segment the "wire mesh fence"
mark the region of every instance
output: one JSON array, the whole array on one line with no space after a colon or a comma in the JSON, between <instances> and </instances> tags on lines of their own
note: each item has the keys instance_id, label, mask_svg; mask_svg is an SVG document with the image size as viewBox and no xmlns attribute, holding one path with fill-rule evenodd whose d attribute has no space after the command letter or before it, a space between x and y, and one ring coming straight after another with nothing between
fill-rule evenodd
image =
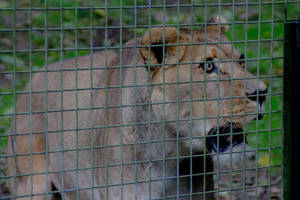
<instances>
[{"instance_id":1,"label":"wire mesh fence","mask_svg":"<svg viewBox=\"0 0 300 200\"><path fill-rule=\"evenodd\" d=\"M284 23L289 20L299 20L300 1L223 1L173 0L151 1L129 0L96 1L70 0L1 0L0 6L0 199L225 199L282 199L282 96Z\"/></svg>"}]
</instances>

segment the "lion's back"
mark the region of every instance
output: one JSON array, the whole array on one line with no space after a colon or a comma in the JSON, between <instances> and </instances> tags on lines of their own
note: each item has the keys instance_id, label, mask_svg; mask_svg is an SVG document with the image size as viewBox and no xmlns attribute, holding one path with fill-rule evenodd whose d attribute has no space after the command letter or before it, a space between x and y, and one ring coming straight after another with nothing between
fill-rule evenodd
<instances>
[{"instance_id":1,"label":"lion's back","mask_svg":"<svg viewBox=\"0 0 300 200\"><path fill-rule=\"evenodd\" d=\"M104 82L105 75L105 66L111 62L116 53L109 52L107 57L105 52L97 52L92 55L88 55L79 57L48 65L42 68L32 76L32 80L28 84L23 92L17 95L16 110L16 115L11 127L11 134L16 135L9 138L8 152L11 155L39 153L33 157L33 164L38 163L43 166L40 168L45 168L45 154L39 154L46 151L46 144L49 148L49 159L54 162L50 166L62 166L62 163L55 163L58 159L50 159L54 156L62 156L51 152L52 151L58 152L64 149L69 149L71 153L65 152L65 168L72 168L76 167L76 152L71 150L75 148L80 140L79 148L90 146L89 129L92 123L90 122L91 114L93 88L102 87ZM13 158L9 159L10 171L10 175L19 174L29 174L31 170L31 162L28 162L28 156L18 156L16 162ZM86 151L79 152L80 157L86 158ZM48 136L46 141L45 132ZM63 131L64 136L60 135Z\"/></svg>"}]
</instances>

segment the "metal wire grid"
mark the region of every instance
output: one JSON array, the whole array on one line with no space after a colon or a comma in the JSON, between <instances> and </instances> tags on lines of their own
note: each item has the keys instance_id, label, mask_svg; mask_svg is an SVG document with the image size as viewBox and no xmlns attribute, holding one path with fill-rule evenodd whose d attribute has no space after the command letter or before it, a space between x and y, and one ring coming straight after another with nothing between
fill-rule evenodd
<instances>
[{"instance_id":1,"label":"metal wire grid","mask_svg":"<svg viewBox=\"0 0 300 200\"><path fill-rule=\"evenodd\" d=\"M21 5L16 1L5 7L0 7L0 13L11 13L13 23L11 27L1 27L0 34L4 35L11 34L12 42L11 48L5 47L0 49L0 53L4 55L11 54L13 58L11 70L0 71L0 75L13 75L11 87L0 91L0 96L12 96L13 111L0 113L2 120L24 114L28 115L32 125L32 115L42 113L47 117L49 113L59 112L62 120L65 111L75 111L76 121L79 119L78 112L82 110L92 110L90 116L92 120L90 126L86 128L78 127L78 122L75 129L65 129L63 121L60 128L65 132L76 131L76 149L65 150L63 145L58 151L49 151L47 136L53 132L47 129L49 124L45 123L45 132L25 132L17 135L28 135L32 138L36 134L46 134L46 152L33 153L21 155L9 155L1 154L0 158L14 157L27 155L31 156L31 173L20 176L30 176L32 181L33 172L32 155L45 154L47 164L49 153L63 153L74 150L78 156L80 150L91 150L91 169L93 175L96 168L106 168L106 177L108 177L108 167L135 165L135 182L124 182L121 168L120 184L110 185L107 178L104 186L95 186L92 180L92 188L80 188L78 182L75 189L77 198L79 198L79 191L92 189L92 199L94 199L94 189L104 188L108 199L109 189L114 186L120 186L121 193L123 199L123 187L129 184L139 184L137 168L138 164L154 162L150 157L148 161L138 161L136 156L137 145L147 144L150 153L152 143L163 143L165 148L165 142L172 141L177 141L177 154L176 158L179 170L179 161L184 158L178 155L179 141L186 140L201 139L202 137L195 138L192 134L192 127L190 127L190 137L180 139L177 127L176 139L165 138L165 129L163 129L163 140L138 142L136 134L134 144L122 144L122 127L148 125L148 134L151 135L151 124L162 124L164 128L166 123L175 122L179 127L179 122L188 122L194 120L204 120L208 118L195 118L191 115L188 119L179 119L178 102L164 100L155 104L162 104L164 109L166 104L177 103L176 120L153 121L150 114L152 103L128 105L109 106L108 91L113 88L120 88L120 96L122 96L122 89L128 87L147 87L151 97L150 88L155 84L137 85L135 76L134 85L122 85L122 74L120 74L120 85L107 87L107 69L148 67L150 69L151 64L138 66L135 56L134 66L110 66L107 59L104 67L90 65L90 71L101 69L106 70L105 78L106 86L95 88L92 82L94 73L90 73L91 78L90 88L84 89L78 88L78 71L82 70L78 65L76 58L76 68L63 69L63 61L67 52L73 52L72 56L77 58L82 52L91 54L96 51L103 50L107 56L109 50L118 50L122 62L123 42L116 45L109 44L109 29L119 29L119 41L123 41L124 33L127 29L133 29L133 38L139 38L138 29L146 30L155 27L164 27L173 26L178 29L187 27L193 30L199 26L204 26L207 34L207 23L197 21L195 17L197 8L203 8L205 22L209 19L211 9L215 9L214 15L222 15L224 10L230 10L232 19L228 24L232 26L231 33L232 40L227 43L233 46L241 45L245 55L249 52L248 45L257 44L257 57L244 59L246 64L257 60L256 71L256 80L269 80L269 92L267 97L269 109L265 114L269 116L269 121L265 121L268 125L266 129L260 129L259 121L255 121L255 130L247 130L244 134L254 135L256 139L260 133L268 133L268 146L259 148L259 140L254 143L256 158L255 167L244 167L235 171L231 162L230 170L221 171L220 166L219 154L212 154L204 150L202 157L217 156L216 170L209 173L204 162L204 175L209 175L214 175L215 189L203 194L204 200L209 193L216 193L216 199L223 199L222 194L228 193L230 199L234 199L234 191L238 191L243 199L248 198L247 189L255 189L254 199L260 199L259 188L267 187L267 198L271 199L272 195L271 191L273 184L271 174L273 168L281 168L281 164L272 163L272 150L281 150L281 145L271 146L272 133L282 133L282 127L272 128L272 115L281 115L282 109L272 109L272 102L283 95L281 89L276 88L272 92L273 84L280 82L282 74L273 72L273 61L282 60L282 52L274 54L273 47L274 43L282 43L283 37L274 37L274 24L281 23L289 19L293 19L294 15L290 16L287 7L295 5L299 14L299 1L249 2L191 2L169 1L143 3L139 1L106 1L101 5L91 0L84 5L81 1L72 1L71 5L65 6L65 1L50 1L44 0L42 6L35 6L36 1L23 1L29 3ZM30 85L34 72L45 72L45 78L44 86L48 89L48 71L57 71L48 68L50 53L58 53L61 69L56 70L61 73L61 85L63 85L63 71L76 71L76 86L72 89L47 90L33 91L31 84L28 91L23 91L16 77L27 76ZM61 102L64 101L62 92L74 91L76 95L76 109L65 109L62 102L60 110L48 110L47 106L45 110L39 111L32 111L31 98L33 93L44 93L46 97L45 106L48 105L48 92L61 92ZM103 127L106 131L106 140L104 146L93 146L86 148L80 148L78 141L78 131L85 130L92 131ZM78 108L78 92L85 90L90 91L92 103L93 93L95 89L104 89L106 96L106 107L98 107L92 104L87 108ZM102 166L94 165L93 151L98 148L110 149L114 147L119 147L121 151L121 163L117 165L108 164L108 151L106 151L106 164ZM137 123L129 124L123 123L122 114L122 108L131 107L137 108L139 106L148 106L148 121L144 123ZM107 116L109 109L120 108L120 125L110 125L106 118L105 126L94 126L93 121L93 109L104 109ZM221 174L232 174L238 172L243 173L242 186L234 187L233 177L229 175L229 188L224 189L219 185ZM30 99L29 112L16 112L15 108L18 95L29 94ZM120 127L120 145L108 145L108 128ZM122 152L123 146L133 145L135 150L135 162L123 163L123 156ZM74 26L64 27L64 11L74 11ZM27 12L29 20L27 27L17 27L18 21L17 17L19 12ZM74 47L64 47L65 31L74 31ZM34 32L43 32L44 42L43 48L34 48ZM94 10L104 10L104 24L100 26L94 24ZM36 12L44 12L44 27L34 27L34 16ZM18 69L18 54L24 55L28 54L28 69ZM18 48L17 40L21 33L28 33L28 46L24 48ZM96 31L105 31L105 37L103 46L94 46ZM82 10L89 11L89 23L79 27L79 15ZM238 25L245 26L244 38L240 40L235 40L235 32L234 27ZM246 16L244 21L235 20L235 11L236 7L244 7ZM49 16L51 11L59 13L59 22L56 27L49 25ZM259 166L258 153L263 150L267 151L268 158L267 165ZM45 69L34 67L35 54L39 55L43 54ZM88 31L90 40L84 40L88 45L80 47L79 31ZM152 13L155 9L163 13L161 24L153 24ZM248 20L250 6L258 6L258 20ZM246 185L245 175L252 170L256 172L254 185ZM190 22L180 23L180 14L185 8L190 10ZM109 20L111 11L119 12L119 25L110 25ZM266 39L261 37L263 24L271 24L271 36ZM138 24L138 10L147 10L143 14L149 16L146 24ZM248 39L250 25L258 25L257 39ZM167 9L176 9L177 24L167 19ZM262 184L258 182L259 178L259 172L262 168L268 170L266 183ZM276 19L275 10L278 5L286 9L284 18ZM133 11L133 21L131 25L124 24L124 18L128 10ZM269 61L269 70L264 74L260 74L260 62ZM48 44L52 33L57 33L60 39L56 45ZM5 142L9 136L16 137L16 133L11 133L7 130L0 135L0 139ZM270 53L265 54L261 53L261 44L270 43ZM163 80L162 84L164 98L165 85L176 84L176 93L178 97L178 82L167 82ZM262 7L271 7L271 17L264 18ZM62 172L75 171L78 180L78 172L87 168L80 168L77 160L75 170L65 170L63 165ZM0 178L7 183L9 178L16 180L16 176L11 177L3 172ZM183 177L177 176L177 195L173 197L179 199L183 197L179 192L179 178ZM190 148L190 154L188 158L192 167L193 157L198 157L192 154L192 142ZM201 99L191 98L185 102L202 101L206 102L207 98ZM3 199L23 197L17 194L4 196ZM201 174L192 174L192 168L189 175L191 183L194 177ZM164 191L167 178L165 174L162 178ZM152 179L150 173L148 181L150 192ZM36 197L31 184L31 191L30 198ZM63 199L67 191L59 190ZM62 176L61 184L64 189L64 172ZM163 199L172 198L163 193ZM246 96L235 96L231 98L246 98ZM94 144L93 134L91 134L91 144ZM64 144L64 134L62 134L61 143ZM219 121L220 115L212 117ZM137 51L138 46L129 47ZM50 172L46 169L47 180ZM53 192L47 191L48 198ZM179 72L177 68L177 81L179 78ZM219 96L216 100L222 100L218 91ZM217 41L218 46L224 42ZM234 63L233 58L227 62ZM164 62L162 68L168 67ZM92 64L93 56L89 56ZM186 45L196 45L194 42ZM190 193L190 199L195 194ZM168 160L162 159L163 164ZM219 64L224 61L217 60ZM153 198L149 193L149 199ZM240 79L245 80L246 76ZM164 43L163 48L167 48ZM208 80L204 80L205 85ZM16 123L11 125L16 127ZM206 180L204 176L204 186ZM193 83L192 79L189 83Z\"/></svg>"}]
</instances>

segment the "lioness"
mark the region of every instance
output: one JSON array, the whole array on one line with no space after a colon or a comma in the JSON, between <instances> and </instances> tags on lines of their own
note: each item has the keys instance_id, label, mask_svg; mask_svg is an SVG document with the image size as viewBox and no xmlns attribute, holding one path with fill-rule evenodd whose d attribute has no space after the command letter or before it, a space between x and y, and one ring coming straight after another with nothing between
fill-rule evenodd
<instances>
[{"instance_id":1,"label":"lioness","mask_svg":"<svg viewBox=\"0 0 300 200\"><path fill-rule=\"evenodd\" d=\"M9 173L11 177L11 192L20 198L27 199L63 198L67 199L156 199L160 198L199 199L212 199L212 175L201 176L205 173L211 171L211 158L203 153L216 152L223 153L247 146L242 129L242 125L256 118L262 118L264 110L266 86L246 70L244 64L244 57L228 43L224 35L228 28L221 17L212 18L208 27L193 31L171 27L153 28L146 32L143 37L127 42L119 54L108 50L50 65L42 72L36 73L26 89L27 93L20 96L16 105L16 116L13 123L9 143Z\"/></svg>"}]
</instances>

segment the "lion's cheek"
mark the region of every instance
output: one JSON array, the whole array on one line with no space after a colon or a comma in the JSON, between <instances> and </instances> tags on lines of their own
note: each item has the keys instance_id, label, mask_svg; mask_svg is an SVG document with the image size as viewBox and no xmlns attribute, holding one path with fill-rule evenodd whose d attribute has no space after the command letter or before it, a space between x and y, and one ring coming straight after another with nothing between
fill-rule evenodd
<instances>
[{"instance_id":1,"label":"lion's cheek","mask_svg":"<svg viewBox=\"0 0 300 200\"><path fill-rule=\"evenodd\" d=\"M193 121L192 125L191 125L188 127L185 126L185 130L181 130L181 135L183 135L187 138L186 140L182 140L183 145L188 149L192 149L195 152L201 152L205 150L205 128L206 130L209 126L207 122L206 124L208 125L207 128L204 125L204 120L196 120L195 122Z\"/></svg>"},{"instance_id":2,"label":"lion's cheek","mask_svg":"<svg viewBox=\"0 0 300 200\"><path fill-rule=\"evenodd\" d=\"M247 99L246 100L242 98L236 98L238 99L233 99L231 103L231 101L225 101L221 109L222 116L224 120L229 122L240 123L242 124L251 122L256 117L255 113L261 113L261 111L265 109L261 107L257 107L256 102L251 101Z\"/></svg>"},{"instance_id":3,"label":"lion's cheek","mask_svg":"<svg viewBox=\"0 0 300 200\"><path fill-rule=\"evenodd\" d=\"M188 118L186 119L190 119L190 120L182 122L179 129L181 137L182 136L188 138L188 139L182 141L184 145L186 148L190 148L194 151L200 152L205 150L205 137L206 135L212 127L211 120L204 120L203 117L203 110L200 108L204 105L201 106L201 102L200 105L196 106L201 110L195 109L194 104L192 111L193 115L192 119Z\"/></svg>"}]
</instances>

